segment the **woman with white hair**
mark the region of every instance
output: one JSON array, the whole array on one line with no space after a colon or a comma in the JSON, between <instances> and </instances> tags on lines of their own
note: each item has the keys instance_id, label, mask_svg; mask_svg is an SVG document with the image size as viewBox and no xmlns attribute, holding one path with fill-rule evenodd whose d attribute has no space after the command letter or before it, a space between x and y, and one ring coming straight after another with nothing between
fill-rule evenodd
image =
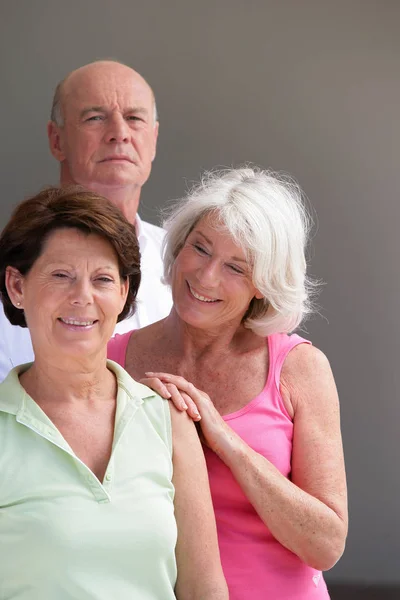
<instances>
[{"instance_id":1,"label":"woman with white hair","mask_svg":"<svg viewBox=\"0 0 400 600\"><path fill-rule=\"evenodd\" d=\"M309 298L312 285L306 276L305 250L310 222L298 186L266 171L245 168L207 175L188 196L174 206L165 224L167 231L164 256L165 278L172 288L174 305L168 317L148 327L115 338L109 344L109 356L124 366L135 379L146 378L146 382L196 418L204 445L218 531L221 557L232 600L296 599L301 600L330 598L321 571L331 568L343 553L347 531L347 497L337 392L328 361L322 353L304 339L292 333L311 310Z\"/></svg>"}]
</instances>

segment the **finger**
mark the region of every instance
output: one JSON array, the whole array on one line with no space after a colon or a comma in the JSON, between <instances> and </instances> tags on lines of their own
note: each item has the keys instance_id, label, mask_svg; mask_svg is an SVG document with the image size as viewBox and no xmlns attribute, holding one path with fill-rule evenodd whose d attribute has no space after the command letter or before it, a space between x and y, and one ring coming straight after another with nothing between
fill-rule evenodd
<instances>
[{"instance_id":1,"label":"finger","mask_svg":"<svg viewBox=\"0 0 400 600\"><path fill-rule=\"evenodd\" d=\"M194 386L191 382L189 382L183 377L163 372L147 372L147 375L161 379L165 382L166 386L173 385L178 388L181 394L186 393L190 400L189 406L193 409L189 413L192 418L197 420L201 417L202 411L211 401L208 395Z\"/></svg>"},{"instance_id":2,"label":"finger","mask_svg":"<svg viewBox=\"0 0 400 600\"><path fill-rule=\"evenodd\" d=\"M165 399L170 399L171 395L166 386L161 380L155 377L143 378L138 381L144 385L145 385L153 390Z\"/></svg>"},{"instance_id":3,"label":"finger","mask_svg":"<svg viewBox=\"0 0 400 600\"><path fill-rule=\"evenodd\" d=\"M200 421L201 417L200 413L195 403L191 397L186 393L182 391L181 394L188 407L187 411L189 416L195 421Z\"/></svg>"},{"instance_id":4,"label":"finger","mask_svg":"<svg viewBox=\"0 0 400 600\"><path fill-rule=\"evenodd\" d=\"M202 391L195 387L192 383L187 381L184 377L163 372L147 372L146 374L149 376L158 378L167 383L171 383L173 384L182 391L185 391L190 396L197 401L197 397L202 395L206 396L205 392Z\"/></svg>"},{"instance_id":5,"label":"finger","mask_svg":"<svg viewBox=\"0 0 400 600\"><path fill-rule=\"evenodd\" d=\"M185 389L185 392L187 387L191 385L184 377L174 374L162 372L145 372L150 377L154 377L158 378L163 381L172 383L178 387L178 388Z\"/></svg>"},{"instance_id":6,"label":"finger","mask_svg":"<svg viewBox=\"0 0 400 600\"><path fill-rule=\"evenodd\" d=\"M178 410L186 410L189 408L188 407L181 393L178 389L174 384L168 383L166 387L170 394L170 399Z\"/></svg>"}]
</instances>

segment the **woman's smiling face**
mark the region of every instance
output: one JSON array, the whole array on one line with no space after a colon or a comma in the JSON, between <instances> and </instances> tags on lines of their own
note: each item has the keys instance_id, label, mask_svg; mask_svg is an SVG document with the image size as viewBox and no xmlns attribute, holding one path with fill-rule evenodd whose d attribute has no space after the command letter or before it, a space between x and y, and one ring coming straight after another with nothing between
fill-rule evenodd
<instances>
[{"instance_id":1,"label":"woman's smiling face","mask_svg":"<svg viewBox=\"0 0 400 600\"><path fill-rule=\"evenodd\" d=\"M239 325L247 311L253 297L261 298L262 296L252 282L252 270L246 258L243 248L235 242L231 235L221 227L216 215L208 214L199 221L188 236L173 265L172 282L172 290L175 309L183 321L192 326L207 330L218 331L231 324L235 326Z\"/></svg>"},{"instance_id":2,"label":"woman's smiling face","mask_svg":"<svg viewBox=\"0 0 400 600\"><path fill-rule=\"evenodd\" d=\"M46 240L43 251L25 276L20 275L16 270L9 268L8 280L9 294L15 304L20 303L19 308L23 309L30 332L36 357L42 353L61 359L69 355L77 357L83 353L89 355L104 350L112 334L118 317L124 306L128 290L128 283L120 278L118 259L110 243L98 235L88 234L76 229L64 228L53 231Z\"/></svg>"}]
</instances>

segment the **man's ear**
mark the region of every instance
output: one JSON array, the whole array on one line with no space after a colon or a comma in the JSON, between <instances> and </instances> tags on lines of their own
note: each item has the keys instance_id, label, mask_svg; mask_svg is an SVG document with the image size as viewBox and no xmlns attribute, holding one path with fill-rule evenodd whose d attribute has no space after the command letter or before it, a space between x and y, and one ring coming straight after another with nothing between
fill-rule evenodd
<instances>
[{"instance_id":1,"label":"man's ear","mask_svg":"<svg viewBox=\"0 0 400 600\"><path fill-rule=\"evenodd\" d=\"M23 286L24 277L21 274L18 269L8 266L5 273L5 283L8 294L10 299L14 306L18 308L23 308L24 293Z\"/></svg>"},{"instance_id":2,"label":"man's ear","mask_svg":"<svg viewBox=\"0 0 400 600\"><path fill-rule=\"evenodd\" d=\"M157 141L158 139L159 127L159 122L157 121L154 126L153 137L154 135L153 142L154 146L153 149L152 162L155 158L156 154Z\"/></svg>"},{"instance_id":3,"label":"man's ear","mask_svg":"<svg viewBox=\"0 0 400 600\"><path fill-rule=\"evenodd\" d=\"M54 158L60 162L66 159L63 150L62 129L56 125L53 121L49 121L47 125L47 129L49 144L50 151Z\"/></svg>"}]
</instances>

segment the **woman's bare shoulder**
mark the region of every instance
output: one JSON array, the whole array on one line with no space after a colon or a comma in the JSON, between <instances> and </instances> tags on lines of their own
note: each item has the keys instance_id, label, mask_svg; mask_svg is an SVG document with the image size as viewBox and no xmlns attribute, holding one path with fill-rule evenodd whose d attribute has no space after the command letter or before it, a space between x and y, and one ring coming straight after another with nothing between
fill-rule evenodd
<instances>
[{"instance_id":1,"label":"woman's bare shoulder","mask_svg":"<svg viewBox=\"0 0 400 600\"><path fill-rule=\"evenodd\" d=\"M322 395L331 398L336 402L337 395L335 383L329 361L324 353L316 347L309 344L300 344L290 351L283 364L280 383L282 396L285 402L290 408L291 417L298 407L299 402L310 405Z\"/></svg>"},{"instance_id":2,"label":"woman's bare shoulder","mask_svg":"<svg viewBox=\"0 0 400 600\"><path fill-rule=\"evenodd\" d=\"M313 345L304 343L301 343L294 347L288 354L283 364L282 371L282 378L287 378L291 379L300 377L302 379L308 376L315 376L316 373L329 372L331 371L330 365L327 357L322 351Z\"/></svg>"}]
</instances>

